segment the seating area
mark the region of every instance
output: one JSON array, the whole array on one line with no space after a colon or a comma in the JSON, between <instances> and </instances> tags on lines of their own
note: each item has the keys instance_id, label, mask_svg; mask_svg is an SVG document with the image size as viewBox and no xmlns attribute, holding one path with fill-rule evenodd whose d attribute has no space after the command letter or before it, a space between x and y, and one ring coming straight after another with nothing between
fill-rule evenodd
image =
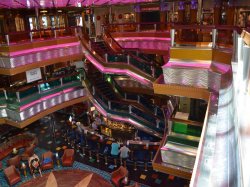
<instances>
[{"instance_id":1,"label":"seating area","mask_svg":"<svg viewBox=\"0 0 250 187\"><path fill-rule=\"evenodd\" d=\"M34 134L22 134L9 138L9 140L7 142L0 145L0 160L1 160L7 156L12 152L14 148L17 149L24 148L22 147L27 147L31 145L35 145L34 146L38 144L38 140ZM28 149L23 156L25 157L31 150Z\"/></svg>"}]
</instances>

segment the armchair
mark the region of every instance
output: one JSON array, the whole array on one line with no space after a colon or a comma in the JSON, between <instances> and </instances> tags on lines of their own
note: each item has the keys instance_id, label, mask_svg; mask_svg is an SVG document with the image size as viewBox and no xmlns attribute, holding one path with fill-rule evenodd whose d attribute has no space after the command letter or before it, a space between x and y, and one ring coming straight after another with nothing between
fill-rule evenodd
<instances>
[{"instance_id":1,"label":"armchair","mask_svg":"<svg viewBox=\"0 0 250 187\"><path fill-rule=\"evenodd\" d=\"M21 182L21 177L19 171L15 168L16 167L12 165L10 166L5 169L4 168L4 173L10 186L11 186L19 182L20 180Z\"/></svg>"},{"instance_id":2,"label":"armchair","mask_svg":"<svg viewBox=\"0 0 250 187\"><path fill-rule=\"evenodd\" d=\"M17 155L13 157L8 160L7 161L8 166L11 166L12 165L16 167L16 168L20 168L21 164L20 160L21 162L21 156L19 155Z\"/></svg>"},{"instance_id":3,"label":"armchair","mask_svg":"<svg viewBox=\"0 0 250 187\"><path fill-rule=\"evenodd\" d=\"M113 183L116 187L120 187L122 185L120 185L122 180L126 177L128 176L128 171L125 167L121 166L119 168L111 173L111 179L112 185Z\"/></svg>"},{"instance_id":4,"label":"armchair","mask_svg":"<svg viewBox=\"0 0 250 187\"><path fill-rule=\"evenodd\" d=\"M53 158L53 153L50 151L46 152L42 155L42 164L41 162L42 166L42 170L53 169L54 165Z\"/></svg>"},{"instance_id":5,"label":"armchair","mask_svg":"<svg viewBox=\"0 0 250 187\"><path fill-rule=\"evenodd\" d=\"M74 159L74 149L66 149L65 148L64 153L61 159L62 161L62 165L65 166L69 166L69 167L73 165Z\"/></svg>"},{"instance_id":6,"label":"armchair","mask_svg":"<svg viewBox=\"0 0 250 187\"><path fill-rule=\"evenodd\" d=\"M32 156L34 153L35 146L36 145L32 144L28 147L26 147L24 152L21 156L22 160L28 160L28 158Z\"/></svg>"}]
</instances>

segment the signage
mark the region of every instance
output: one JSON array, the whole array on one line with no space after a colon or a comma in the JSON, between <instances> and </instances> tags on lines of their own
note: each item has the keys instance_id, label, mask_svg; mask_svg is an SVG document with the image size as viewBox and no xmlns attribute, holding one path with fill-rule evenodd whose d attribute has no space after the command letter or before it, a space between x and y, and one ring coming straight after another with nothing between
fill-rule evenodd
<instances>
[{"instance_id":1,"label":"signage","mask_svg":"<svg viewBox=\"0 0 250 187\"><path fill-rule=\"evenodd\" d=\"M26 71L26 75L27 83L34 82L34 81L42 79L41 71L40 68L35 68L37 69L31 69L33 70Z\"/></svg>"}]
</instances>

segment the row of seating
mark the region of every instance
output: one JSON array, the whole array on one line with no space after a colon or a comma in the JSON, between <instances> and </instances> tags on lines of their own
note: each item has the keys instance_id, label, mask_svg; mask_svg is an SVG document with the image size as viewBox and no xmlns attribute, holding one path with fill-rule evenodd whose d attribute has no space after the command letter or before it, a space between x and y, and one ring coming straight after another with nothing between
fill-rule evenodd
<instances>
[{"instance_id":1,"label":"row of seating","mask_svg":"<svg viewBox=\"0 0 250 187\"><path fill-rule=\"evenodd\" d=\"M26 165L22 166L21 163L21 157L20 155L16 155L16 156L12 158L7 161L8 167L4 169L4 173L9 184L9 185L13 185L21 181L21 175L20 173L22 169L26 174ZM53 169L54 167L54 156L52 152L50 151L46 152L42 154L41 164L40 162L41 167L38 169L44 170ZM63 156L61 157L61 162L62 166L66 167L70 167L73 165L74 159L74 153L75 153L73 149L65 149L64 152ZM32 153L30 150L30 148L26 148L25 153L26 151L26 154L28 149L30 151L28 152L30 157L34 154L34 148ZM30 172L32 175L34 174L32 169L30 167ZM58 158L57 158L56 158L59 163L60 161Z\"/></svg>"},{"instance_id":2,"label":"row of seating","mask_svg":"<svg viewBox=\"0 0 250 187\"><path fill-rule=\"evenodd\" d=\"M1 144L0 149L0 160L4 159L7 156L12 152L14 148L17 149L19 149L25 147L29 147L27 146L34 144L32 145L37 145L38 141L37 137L33 134L27 133L23 134L21 134L14 136L10 138L9 139L6 143Z\"/></svg>"}]
</instances>

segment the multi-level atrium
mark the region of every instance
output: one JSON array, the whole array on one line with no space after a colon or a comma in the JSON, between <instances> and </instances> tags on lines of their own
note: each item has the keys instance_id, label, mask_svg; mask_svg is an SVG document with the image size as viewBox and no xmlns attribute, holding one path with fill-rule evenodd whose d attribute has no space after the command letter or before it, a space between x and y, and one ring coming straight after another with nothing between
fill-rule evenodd
<instances>
[{"instance_id":1,"label":"multi-level atrium","mask_svg":"<svg viewBox=\"0 0 250 187\"><path fill-rule=\"evenodd\" d=\"M173 187L226 186L249 186L249 160L250 150L248 146L250 132L248 111L250 107L249 97L250 25L250 2L245 0L87 0L1 0L0 5L0 166L0 186L45 186L52 187L59 186L128 187L169 186Z\"/></svg>"}]
</instances>

